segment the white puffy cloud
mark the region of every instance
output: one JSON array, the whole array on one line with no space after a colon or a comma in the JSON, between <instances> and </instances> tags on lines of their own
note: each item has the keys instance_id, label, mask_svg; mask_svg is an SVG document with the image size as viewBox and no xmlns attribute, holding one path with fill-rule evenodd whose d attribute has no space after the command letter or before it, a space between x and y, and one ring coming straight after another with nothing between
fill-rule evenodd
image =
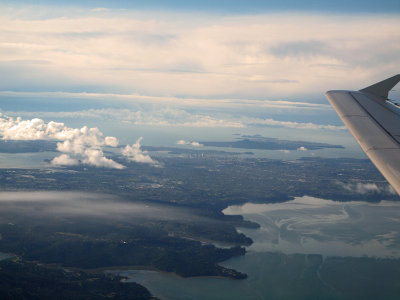
<instances>
[{"instance_id":1,"label":"white puffy cloud","mask_svg":"<svg viewBox=\"0 0 400 300\"><path fill-rule=\"evenodd\" d=\"M79 163L80 162L76 159L71 158L69 155L65 154L61 154L61 155L54 158L51 162L52 164L57 165L66 165L66 166L70 165L70 166L74 165L78 165Z\"/></svg>"},{"instance_id":2,"label":"white puffy cloud","mask_svg":"<svg viewBox=\"0 0 400 300\"><path fill-rule=\"evenodd\" d=\"M308 149L306 147L302 146L296 149L299 151L307 151Z\"/></svg>"},{"instance_id":3,"label":"white puffy cloud","mask_svg":"<svg viewBox=\"0 0 400 300\"><path fill-rule=\"evenodd\" d=\"M122 154L130 161L136 162L143 163L151 164L155 166L160 166L160 163L154 160L148 155L146 151L142 151L140 143L142 141L142 137L140 137L133 146L128 145L122 150Z\"/></svg>"},{"instance_id":4,"label":"white puffy cloud","mask_svg":"<svg viewBox=\"0 0 400 300\"><path fill-rule=\"evenodd\" d=\"M98 149L89 148L84 151L84 155L85 159L84 158L83 162L89 165L93 165L93 166L109 168L121 169L125 168L124 166L112 160L105 157L102 151Z\"/></svg>"},{"instance_id":5,"label":"white puffy cloud","mask_svg":"<svg viewBox=\"0 0 400 300\"><path fill-rule=\"evenodd\" d=\"M105 139L105 144L108 146L113 147L117 147L119 142L117 138L111 136L107 136Z\"/></svg>"},{"instance_id":6,"label":"white puffy cloud","mask_svg":"<svg viewBox=\"0 0 400 300\"><path fill-rule=\"evenodd\" d=\"M63 154L54 158L51 163L55 165L75 165L79 164L79 159L86 164L99 167L122 169L124 166L112 160L105 157L101 148L105 146L117 147L118 143L118 139L114 137L109 137L103 138L102 132L97 128L89 128L85 126L81 128L69 128L62 123L52 122L46 123L42 120L37 118L30 120L21 120L21 118L14 119L6 116L0 113L0 136L6 140L58 140L57 146L57 150L63 153Z\"/></svg>"},{"instance_id":7,"label":"white puffy cloud","mask_svg":"<svg viewBox=\"0 0 400 300\"><path fill-rule=\"evenodd\" d=\"M205 145L198 143L200 142L192 141L179 140L178 142L177 140L177 144L180 145L188 145L196 147L201 147Z\"/></svg>"}]
</instances>

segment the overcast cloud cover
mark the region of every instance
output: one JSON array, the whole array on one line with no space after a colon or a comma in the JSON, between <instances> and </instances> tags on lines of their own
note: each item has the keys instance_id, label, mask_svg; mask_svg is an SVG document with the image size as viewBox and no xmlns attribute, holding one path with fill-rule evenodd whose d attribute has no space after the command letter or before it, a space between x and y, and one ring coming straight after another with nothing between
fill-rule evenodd
<instances>
[{"instance_id":1,"label":"overcast cloud cover","mask_svg":"<svg viewBox=\"0 0 400 300\"><path fill-rule=\"evenodd\" d=\"M276 99L301 98L323 94L326 90L334 88L359 88L397 73L400 62L400 17L396 14L379 14L351 15L310 12L293 13L277 12L254 15L227 14L223 15L193 13L125 10L113 9L60 9L56 7L38 7L0 6L0 49L2 58L0 64L0 89L4 91L37 91L96 92L135 93L148 96L221 97Z\"/></svg>"}]
</instances>

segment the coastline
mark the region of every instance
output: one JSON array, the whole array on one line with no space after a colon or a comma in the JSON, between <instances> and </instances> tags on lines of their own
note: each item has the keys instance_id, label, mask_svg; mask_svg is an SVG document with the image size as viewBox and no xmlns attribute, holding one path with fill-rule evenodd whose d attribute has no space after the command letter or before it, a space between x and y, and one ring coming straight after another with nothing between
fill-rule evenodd
<instances>
[{"instance_id":1,"label":"coastline","mask_svg":"<svg viewBox=\"0 0 400 300\"><path fill-rule=\"evenodd\" d=\"M247 274L231 269L225 268L218 264L218 266L226 270L233 271L246 276L242 278L236 278L231 276L213 275L184 276L182 276L175 272L170 272L162 270L152 266L139 265L129 266L117 266L88 269L84 270L89 273L91 272L95 273L99 272L112 273L116 273L125 279L124 281L130 280L130 278L123 275L119 272L130 271L153 271L158 273L167 275L182 279L187 278L204 278L229 279L233 280L240 279L247 279ZM230 243L228 242L211 240L207 239L188 236L179 236L183 238L200 242L206 245L212 245L218 248L229 248L237 246L243 246L240 244ZM260 228L260 224L254 221L245 220L243 215L237 215L241 220L241 222L237 222L234 226L236 230L239 228L251 228L255 229ZM226 216L234 216L232 215L226 215L223 211L233 205L229 205L219 211ZM237 257L233 256L221 262L224 262L235 257ZM253 241L248 245L244 246L250 246L253 242ZM246 251L245 253L242 255L246 255Z\"/></svg>"}]
</instances>

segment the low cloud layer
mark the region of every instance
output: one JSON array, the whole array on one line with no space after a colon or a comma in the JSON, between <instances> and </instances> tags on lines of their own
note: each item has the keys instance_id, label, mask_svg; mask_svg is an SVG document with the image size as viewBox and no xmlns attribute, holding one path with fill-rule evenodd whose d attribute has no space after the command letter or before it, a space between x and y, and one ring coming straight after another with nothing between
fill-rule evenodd
<instances>
[{"instance_id":1,"label":"low cloud layer","mask_svg":"<svg viewBox=\"0 0 400 300\"><path fill-rule=\"evenodd\" d=\"M39 115L44 118L78 118L85 119L89 118L103 120L116 120L135 125L195 127L206 128L242 128L256 126L293 128L298 129L325 130L345 130L344 126L331 125L327 124L319 124L307 122L282 121L269 118L234 116L228 113L222 114L218 114L194 113L184 109L168 107L154 108L150 110L108 109L94 109L72 112L17 112L20 114L27 116ZM7 112L10 114L18 114L15 112ZM254 108L258 108L257 103Z\"/></svg>"},{"instance_id":2,"label":"low cloud layer","mask_svg":"<svg viewBox=\"0 0 400 300\"><path fill-rule=\"evenodd\" d=\"M103 133L97 128L89 128L85 126L81 128L71 128L64 125L64 123L52 122L46 123L42 120L37 118L30 120L23 120L20 118L13 119L0 113L0 135L3 140L54 140L59 141L57 144L57 150L62 153L50 162L54 165L68 165L66 166L78 165L81 163L92 166L119 169L126 168L123 165L109 158L105 157L103 150L104 147L117 147L119 142L117 138L110 136L103 137ZM132 146L127 146L122 153L128 160L143 163L155 164L155 162L146 154L141 151L140 144L141 138Z\"/></svg>"},{"instance_id":3,"label":"low cloud layer","mask_svg":"<svg viewBox=\"0 0 400 300\"><path fill-rule=\"evenodd\" d=\"M206 220L206 218L196 216L192 214L187 210L175 207L170 207L166 205L159 205L127 202L120 198L113 195L79 192L29 191L31 192L0 192L0 204L2 208L0 216L25 216L29 218L36 217L41 218L45 220L60 216L73 217L98 217L106 219L119 219L123 218L128 221L134 221L138 219L171 220Z\"/></svg>"},{"instance_id":4,"label":"low cloud layer","mask_svg":"<svg viewBox=\"0 0 400 300\"><path fill-rule=\"evenodd\" d=\"M337 184L346 190L347 190L354 193L363 195L367 194L378 193L389 194L393 195L396 194L396 193L392 187L388 184L387 185L379 186L378 185L374 183L370 183L354 182L345 183L338 181L337 180Z\"/></svg>"}]
</instances>

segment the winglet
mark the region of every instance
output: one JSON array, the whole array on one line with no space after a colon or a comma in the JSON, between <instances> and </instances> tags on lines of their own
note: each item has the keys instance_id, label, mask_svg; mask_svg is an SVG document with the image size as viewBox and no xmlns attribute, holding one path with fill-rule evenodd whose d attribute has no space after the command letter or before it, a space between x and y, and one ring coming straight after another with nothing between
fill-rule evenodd
<instances>
[{"instance_id":1,"label":"winglet","mask_svg":"<svg viewBox=\"0 0 400 300\"><path fill-rule=\"evenodd\" d=\"M384 80L372 85L360 90L362 92L366 92L382 98L387 99L389 91L399 82L400 82L400 74L399 74Z\"/></svg>"}]
</instances>

